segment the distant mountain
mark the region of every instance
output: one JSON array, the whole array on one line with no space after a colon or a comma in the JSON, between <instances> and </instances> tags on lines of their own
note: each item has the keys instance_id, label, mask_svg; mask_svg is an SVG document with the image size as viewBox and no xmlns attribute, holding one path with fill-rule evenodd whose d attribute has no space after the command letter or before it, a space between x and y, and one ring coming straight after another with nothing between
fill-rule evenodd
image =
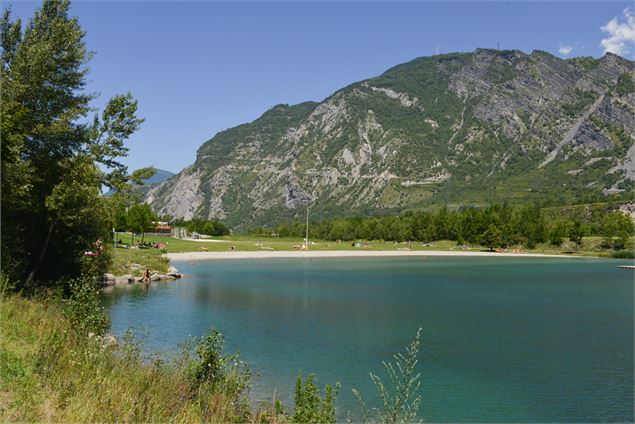
<instances>
[{"instance_id":1,"label":"distant mountain","mask_svg":"<svg viewBox=\"0 0 635 424\"><path fill-rule=\"evenodd\" d=\"M145 194L152 188L162 183L167 180L176 174L169 171L158 169L156 169L156 173L151 177L147 179L142 180L144 184L138 187L138 191ZM104 194L107 196L111 196L114 192L113 188Z\"/></svg>"},{"instance_id":2,"label":"distant mountain","mask_svg":"<svg viewBox=\"0 0 635 424\"><path fill-rule=\"evenodd\" d=\"M275 106L253 122L222 131L198 148L196 161L174 177L150 189L145 200L158 212L188 219L194 217L219 218L233 226L273 223L302 215L304 206L309 200L320 216L380 213L445 204L480 204L495 201L522 202L536 200L571 202L611 195L618 198L632 198L635 163L633 116L635 108L634 62L609 53L599 59L583 57L564 60L547 53L478 49L472 53L450 54L423 57L394 67L378 77L351 84L322 101Z\"/></svg>"},{"instance_id":3,"label":"distant mountain","mask_svg":"<svg viewBox=\"0 0 635 424\"><path fill-rule=\"evenodd\" d=\"M158 169L156 169L156 173L151 177L147 179L143 180L145 186L149 186L158 184L163 182L175 175L175 174L169 171Z\"/></svg>"}]
</instances>

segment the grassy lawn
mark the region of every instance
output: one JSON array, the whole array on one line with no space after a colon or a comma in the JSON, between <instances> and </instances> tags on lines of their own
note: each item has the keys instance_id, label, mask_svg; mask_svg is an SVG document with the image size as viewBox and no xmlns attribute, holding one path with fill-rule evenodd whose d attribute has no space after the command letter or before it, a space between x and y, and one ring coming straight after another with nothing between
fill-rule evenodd
<instances>
[{"instance_id":1,"label":"grassy lawn","mask_svg":"<svg viewBox=\"0 0 635 424\"><path fill-rule=\"evenodd\" d=\"M143 240L150 243L162 242L167 245L164 251L169 253L211 251L287 251L294 250L294 246L301 245L304 239L299 238L273 238L239 235L231 235L212 239L218 241L203 241L185 240L168 237L146 236ZM394 242L374 241L369 242L367 247L354 247L352 241L343 241L339 243L333 241L315 240L309 250L374 251L385 251L404 250L427 251L433 250L448 251L482 251L486 249L481 246L471 246L466 249L459 248L454 241L437 241L426 244L419 242L408 242L398 243ZM120 247L114 250L113 256L114 260L111 272L116 275L129 274L140 276L147 266L152 272L165 273L169 264L168 260L162 257L162 251L155 248L129 249ZM530 253L561 254L568 254L586 256L609 255L610 251L600 249L601 237L585 237L582 248L577 252L574 243L566 242L560 247L544 244L537 245L535 249L528 249L520 248L521 252ZM126 244L131 243L132 239L130 234L119 234L118 238ZM142 265L136 268L134 264ZM141 240L138 236L134 240Z\"/></svg>"}]
</instances>

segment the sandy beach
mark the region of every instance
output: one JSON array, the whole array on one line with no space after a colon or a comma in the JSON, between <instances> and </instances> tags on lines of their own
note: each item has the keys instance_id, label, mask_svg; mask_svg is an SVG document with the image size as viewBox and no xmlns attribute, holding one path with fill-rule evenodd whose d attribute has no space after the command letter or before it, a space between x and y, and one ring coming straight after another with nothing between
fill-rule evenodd
<instances>
[{"instance_id":1,"label":"sandy beach","mask_svg":"<svg viewBox=\"0 0 635 424\"><path fill-rule=\"evenodd\" d=\"M193 252L171 253L163 255L171 260L180 261L207 260L246 259L287 258L334 258L357 257L422 257L435 256L464 257L468 256L475 257L529 257L562 258L580 257L575 256L543 254L491 252L455 251L358 251L345 250L341 251L235 251L213 252Z\"/></svg>"}]
</instances>

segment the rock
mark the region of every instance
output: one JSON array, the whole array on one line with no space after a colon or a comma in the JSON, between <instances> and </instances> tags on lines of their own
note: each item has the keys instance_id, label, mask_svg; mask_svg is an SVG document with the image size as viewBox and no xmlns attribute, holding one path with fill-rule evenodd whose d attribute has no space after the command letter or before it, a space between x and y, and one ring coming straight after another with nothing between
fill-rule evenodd
<instances>
[{"instance_id":1,"label":"rock","mask_svg":"<svg viewBox=\"0 0 635 424\"><path fill-rule=\"evenodd\" d=\"M159 274L155 273L151 275L150 280L153 281L157 281L164 280L166 279L166 275L162 274Z\"/></svg>"},{"instance_id":2,"label":"rock","mask_svg":"<svg viewBox=\"0 0 635 424\"><path fill-rule=\"evenodd\" d=\"M171 274L167 274L166 277L167 280L174 280L177 278L175 277Z\"/></svg>"},{"instance_id":3,"label":"rock","mask_svg":"<svg viewBox=\"0 0 635 424\"><path fill-rule=\"evenodd\" d=\"M137 282L141 282L143 281L143 277L134 277L134 281Z\"/></svg>"},{"instance_id":4,"label":"rock","mask_svg":"<svg viewBox=\"0 0 635 424\"><path fill-rule=\"evenodd\" d=\"M168 269L168 274L166 275L170 275L172 273L176 274L177 272L178 274L178 269L173 266L170 266Z\"/></svg>"},{"instance_id":5,"label":"rock","mask_svg":"<svg viewBox=\"0 0 635 424\"><path fill-rule=\"evenodd\" d=\"M107 282L109 281L113 281L114 283L116 276L112 274L107 273L103 275L103 280Z\"/></svg>"},{"instance_id":6,"label":"rock","mask_svg":"<svg viewBox=\"0 0 635 424\"><path fill-rule=\"evenodd\" d=\"M128 284L132 282L134 282L134 278L132 275L128 274L118 277L115 278L115 284Z\"/></svg>"},{"instance_id":7,"label":"rock","mask_svg":"<svg viewBox=\"0 0 635 424\"><path fill-rule=\"evenodd\" d=\"M117 338L113 335L109 333L102 336L98 336L97 339L100 344L102 349L118 347L118 342Z\"/></svg>"},{"instance_id":8,"label":"rock","mask_svg":"<svg viewBox=\"0 0 635 424\"><path fill-rule=\"evenodd\" d=\"M169 272L165 275L168 277L171 277L175 279L181 278L182 276L181 274L175 271L176 272Z\"/></svg>"}]
</instances>

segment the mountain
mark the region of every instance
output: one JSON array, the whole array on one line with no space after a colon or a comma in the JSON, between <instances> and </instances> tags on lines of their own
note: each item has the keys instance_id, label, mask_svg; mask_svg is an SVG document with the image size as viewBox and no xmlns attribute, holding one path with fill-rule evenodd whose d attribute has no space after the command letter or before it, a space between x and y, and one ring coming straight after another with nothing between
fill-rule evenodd
<instances>
[{"instance_id":1,"label":"mountain","mask_svg":"<svg viewBox=\"0 0 635 424\"><path fill-rule=\"evenodd\" d=\"M480 204L496 201L522 202L536 200L569 203L611 196L622 199L632 197L635 163L633 116L635 108L634 62L609 53L599 59L584 57L563 60L541 50L528 54L514 50L478 49L474 52L423 57L394 67L377 77L351 84L319 102L275 106L254 121L218 133L199 148L195 163L149 191L146 200L157 212L185 218L199 217L218 218L233 226L268 224L303 215L306 202L319 217L390 212L442 204Z\"/></svg>"},{"instance_id":2,"label":"mountain","mask_svg":"<svg viewBox=\"0 0 635 424\"><path fill-rule=\"evenodd\" d=\"M149 190L170 178L176 174L169 171L158 169L157 168L155 173L152 177L143 180L143 185L137 187L136 190L145 195ZM111 196L115 190L111 189L104 194L107 196Z\"/></svg>"},{"instance_id":3,"label":"mountain","mask_svg":"<svg viewBox=\"0 0 635 424\"><path fill-rule=\"evenodd\" d=\"M156 169L156 170L155 174L151 177L147 179L142 180L144 184L144 186L150 186L158 184L163 182L175 175L175 174L169 171L164 170L160 169Z\"/></svg>"}]
</instances>

